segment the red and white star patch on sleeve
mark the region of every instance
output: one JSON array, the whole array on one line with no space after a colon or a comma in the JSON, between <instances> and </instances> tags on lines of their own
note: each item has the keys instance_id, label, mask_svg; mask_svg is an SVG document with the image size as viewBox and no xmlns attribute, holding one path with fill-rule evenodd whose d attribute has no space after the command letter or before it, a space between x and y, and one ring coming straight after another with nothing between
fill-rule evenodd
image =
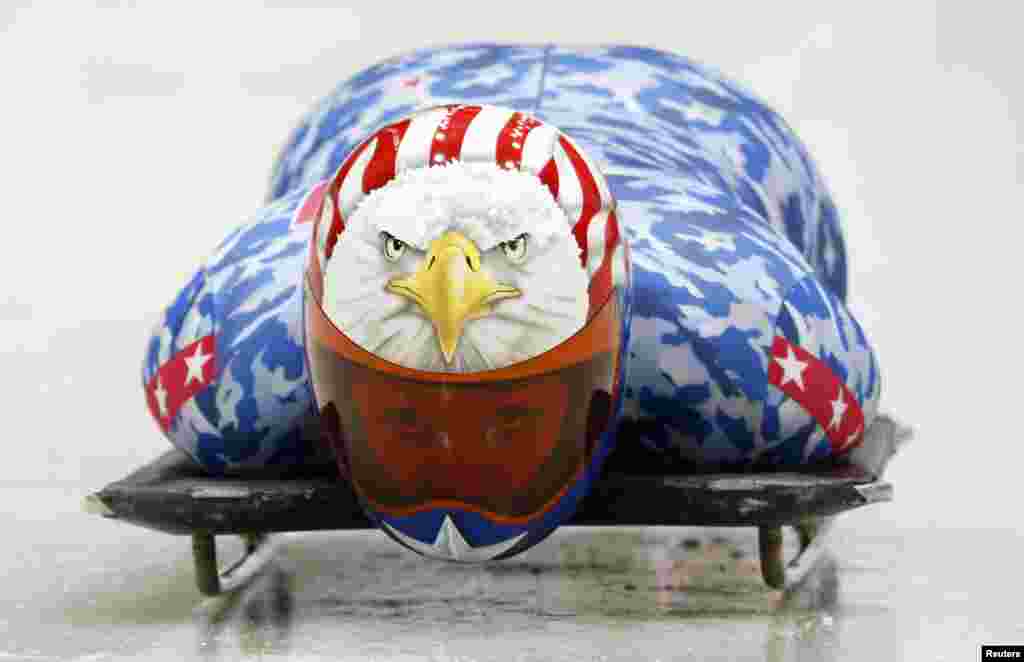
<instances>
[{"instance_id":1,"label":"red and white star patch on sleeve","mask_svg":"<svg viewBox=\"0 0 1024 662\"><path fill-rule=\"evenodd\" d=\"M146 386L146 398L151 414L165 432L169 429L171 422L185 403L211 382L215 375L215 338L212 333L184 347L159 368L157 372Z\"/></svg>"},{"instance_id":2,"label":"red and white star patch on sleeve","mask_svg":"<svg viewBox=\"0 0 1024 662\"><path fill-rule=\"evenodd\" d=\"M788 396L794 400L822 426L830 442L833 454L837 455L849 451L862 441L864 430L864 415L856 396L828 365L801 347L792 343L782 336L776 336L772 345L768 373L769 383L779 388Z\"/></svg>"}]
</instances>

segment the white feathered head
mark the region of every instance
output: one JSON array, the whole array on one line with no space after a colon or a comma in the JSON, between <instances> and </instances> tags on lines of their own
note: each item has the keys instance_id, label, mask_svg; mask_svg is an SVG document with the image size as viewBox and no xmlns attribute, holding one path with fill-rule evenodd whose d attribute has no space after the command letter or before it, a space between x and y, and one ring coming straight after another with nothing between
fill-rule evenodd
<instances>
[{"instance_id":1,"label":"white feathered head","mask_svg":"<svg viewBox=\"0 0 1024 662\"><path fill-rule=\"evenodd\" d=\"M586 324L592 298L591 277L601 266L612 203L602 178L564 135L532 118L497 107L451 106L428 110L378 132L346 161L326 198L319 231L324 313L349 339L371 353L399 365L424 371L471 372L497 369L538 356L565 341Z\"/></svg>"}]
</instances>

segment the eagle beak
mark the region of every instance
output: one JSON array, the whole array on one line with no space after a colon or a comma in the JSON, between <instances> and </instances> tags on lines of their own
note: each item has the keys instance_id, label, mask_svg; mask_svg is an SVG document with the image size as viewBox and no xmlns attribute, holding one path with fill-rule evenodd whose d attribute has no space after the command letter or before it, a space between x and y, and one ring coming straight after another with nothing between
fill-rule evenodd
<instances>
[{"instance_id":1,"label":"eagle beak","mask_svg":"<svg viewBox=\"0 0 1024 662\"><path fill-rule=\"evenodd\" d=\"M491 311L490 304L503 299L521 296L521 291L514 287L498 283L481 269L480 252L474 243L459 232L450 231L433 241L424 261L413 275L392 279L385 288L389 291L405 296L418 304L433 322L446 363L450 364L465 323L470 320L485 316Z\"/></svg>"}]
</instances>

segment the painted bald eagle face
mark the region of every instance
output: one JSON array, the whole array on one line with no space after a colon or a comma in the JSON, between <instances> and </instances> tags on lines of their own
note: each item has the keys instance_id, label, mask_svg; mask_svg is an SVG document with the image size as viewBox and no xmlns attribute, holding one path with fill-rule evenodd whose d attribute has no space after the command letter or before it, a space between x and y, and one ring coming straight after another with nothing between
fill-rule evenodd
<instances>
[{"instance_id":1,"label":"painted bald eagle face","mask_svg":"<svg viewBox=\"0 0 1024 662\"><path fill-rule=\"evenodd\" d=\"M496 164L455 163L409 170L362 201L346 224L325 271L323 308L326 314L351 340L373 354L399 365L425 371L472 372L496 369L532 358L552 349L580 330L586 321L588 277L580 262L580 249L570 231L570 223L546 187L532 174L499 168Z\"/></svg>"}]
</instances>

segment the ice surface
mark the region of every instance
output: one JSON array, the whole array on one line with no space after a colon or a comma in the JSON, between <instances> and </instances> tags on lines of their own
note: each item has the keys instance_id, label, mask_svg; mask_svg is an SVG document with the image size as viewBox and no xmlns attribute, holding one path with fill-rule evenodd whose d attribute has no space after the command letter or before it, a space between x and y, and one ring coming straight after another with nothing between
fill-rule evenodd
<instances>
[{"instance_id":1,"label":"ice surface","mask_svg":"<svg viewBox=\"0 0 1024 662\"><path fill-rule=\"evenodd\" d=\"M702 5L699 12L639 1L612 13L552 2L516 4L515 21L498 17L492 5L370 4L355 9L253 10L171 5L121 9L66 3L0 7L0 73L4 82L0 169L5 208L0 255L0 358L5 456L0 464L3 589L0 593L0 660L374 659L379 660L976 659L981 644L1024 642L1019 599L1024 533L1016 490L1024 453L1018 439L1019 298L1022 86L1013 49L1021 21L1015 4L854 3ZM562 532L524 557L494 568L450 569L406 554L376 534L320 534L287 539L284 564L295 605L287 618L274 617L272 575L224 626L209 630L197 623L188 542L80 513L81 498L166 449L144 406L138 377L143 345L157 313L218 242L261 201L272 154L300 113L341 78L380 59L423 44L484 39L577 43L628 40L689 53L741 78L773 100L815 154L844 212L851 255L852 306L878 349L885 379L883 405L917 428L917 437L889 469L897 501L843 516L836 534L837 589L827 581L791 605L756 587L743 558L695 566L671 561L687 550L683 530ZM690 555L718 559L709 539Z\"/></svg>"}]
</instances>

